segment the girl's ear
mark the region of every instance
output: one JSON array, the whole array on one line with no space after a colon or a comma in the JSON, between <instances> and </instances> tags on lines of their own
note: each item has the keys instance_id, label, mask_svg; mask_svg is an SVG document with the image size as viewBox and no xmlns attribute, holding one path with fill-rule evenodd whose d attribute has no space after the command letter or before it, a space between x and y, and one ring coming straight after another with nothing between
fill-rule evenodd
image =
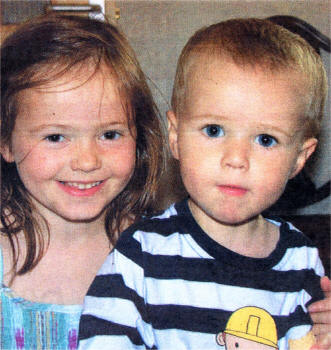
<instances>
[{"instance_id":1,"label":"girl's ear","mask_svg":"<svg viewBox=\"0 0 331 350\"><path fill-rule=\"evenodd\" d=\"M290 178L294 177L301 171L304 166L306 162L315 150L318 142L319 141L315 138L309 138L303 143L302 147L292 171Z\"/></svg>"},{"instance_id":2,"label":"girl's ear","mask_svg":"<svg viewBox=\"0 0 331 350\"><path fill-rule=\"evenodd\" d=\"M178 152L178 135L177 131L178 125L178 120L174 112L174 111L171 110L167 112L168 128L168 136L169 144L171 151L172 154L175 159L179 159Z\"/></svg>"},{"instance_id":3,"label":"girl's ear","mask_svg":"<svg viewBox=\"0 0 331 350\"><path fill-rule=\"evenodd\" d=\"M6 162L11 163L9 162L14 162L14 158L10 148L11 148L10 145L1 145L1 154L3 158L4 158Z\"/></svg>"}]
</instances>

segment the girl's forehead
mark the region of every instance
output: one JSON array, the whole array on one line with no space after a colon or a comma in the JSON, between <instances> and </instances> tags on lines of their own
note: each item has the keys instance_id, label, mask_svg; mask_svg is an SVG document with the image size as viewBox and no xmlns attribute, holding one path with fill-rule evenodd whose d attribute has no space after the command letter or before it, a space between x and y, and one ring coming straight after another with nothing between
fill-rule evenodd
<instances>
[{"instance_id":1,"label":"girl's forehead","mask_svg":"<svg viewBox=\"0 0 331 350\"><path fill-rule=\"evenodd\" d=\"M77 64L69 69L67 61L61 65L61 61L54 65L46 65L40 72L36 74L32 80L36 82L36 89L47 92L58 91L78 88L86 84L91 80L109 83L113 85L118 85L118 80L114 71L104 63L97 65L94 61L88 61Z\"/></svg>"},{"instance_id":2,"label":"girl's forehead","mask_svg":"<svg viewBox=\"0 0 331 350\"><path fill-rule=\"evenodd\" d=\"M34 88L27 89L20 92L17 97L18 113L17 117L18 121L22 121L28 123L40 123L44 121L49 122L53 120L71 120L75 121L79 120L83 121L90 120L91 124L94 120L101 119L116 119L121 122L128 121L127 114L124 101L120 94L116 79L111 75L106 75L101 71L97 71L88 78L70 73L64 75L55 80L50 84Z\"/></svg>"}]
</instances>

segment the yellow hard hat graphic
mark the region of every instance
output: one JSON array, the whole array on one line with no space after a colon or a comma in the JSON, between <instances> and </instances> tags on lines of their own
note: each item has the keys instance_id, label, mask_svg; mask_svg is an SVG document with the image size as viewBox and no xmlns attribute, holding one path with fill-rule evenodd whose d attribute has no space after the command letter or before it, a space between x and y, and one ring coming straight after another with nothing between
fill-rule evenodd
<instances>
[{"instance_id":1,"label":"yellow hard hat graphic","mask_svg":"<svg viewBox=\"0 0 331 350\"><path fill-rule=\"evenodd\" d=\"M277 342L277 331L275 323L273 319L269 313L263 309L255 307L245 307L240 309L239 309L232 314L227 323L226 328L224 332L233 335L249 340L255 341L255 342L271 346L278 349Z\"/></svg>"}]
</instances>

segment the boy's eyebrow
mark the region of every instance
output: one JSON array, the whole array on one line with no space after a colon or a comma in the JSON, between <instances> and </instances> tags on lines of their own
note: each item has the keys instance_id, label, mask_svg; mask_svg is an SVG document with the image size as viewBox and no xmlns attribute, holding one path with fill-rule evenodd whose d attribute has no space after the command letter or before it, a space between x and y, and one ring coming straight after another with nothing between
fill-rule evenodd
<instances>
[{"instance_id":1,"label":"boy's eyebrow","mask_svg":"<svg viewBox=\"0 0 331 350\"><path fill-rule=\"evenodd\" d=\"M258 127L261 128L270 130L275 131L281 133L290 138L294 136L299 130L294 129L290 134L290 132L280 128L266 124L260 124L262 125Z\"/></svg>"},{"instance_id":2,"label":"boy's eyebrow","mask_svg":"<svg viewBox=\"0 0 331 350\"><path fill-rule=\"evenodd\" d=\"M206 115L197 115L191 116L192 121L201 122L205 121L207 123L215 123L232 119L225 116L210 114ZM275 131L281 133L290 138L294 136L301 130L300 128L294 129L291 133L288 131L278 127L265 123L261 123L258 125L258 129L265 129Z\"/></svg>"}]
</instances>

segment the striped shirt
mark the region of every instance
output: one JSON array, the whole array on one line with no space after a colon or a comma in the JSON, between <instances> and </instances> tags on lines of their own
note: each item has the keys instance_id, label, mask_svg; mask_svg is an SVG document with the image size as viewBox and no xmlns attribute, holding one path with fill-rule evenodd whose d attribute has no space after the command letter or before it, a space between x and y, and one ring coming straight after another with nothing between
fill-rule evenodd
<instances>
[{"instance_id":1,"label":"striped shirt","mask_svg":"<svg viewBox=\"0 0 331 350\"><path fill-rule=\"evenodd\" d=\"M306 307L311 303L324 297L320 287L320 277L324 272L317 250L305 236L290 224L279 219L267 219L279 227L280 233L279 241L274 251L267 258L253 258L240 255L218 244L202 231L191 214L187 202L183 201L172 206L160 215L148 218L137 224L132 226L122 234L115 249L108 257L91 286L85 299L79 332L80 349L181 349L198 350L221 349L216 340L218 335L225 330L229 319L236 310L249 306L253 306L267 311L274 321L277 329L278 345L280 350L288 349L288 340L302 338L311 328L311 321Z\"/></svg>"}]
</instances>

